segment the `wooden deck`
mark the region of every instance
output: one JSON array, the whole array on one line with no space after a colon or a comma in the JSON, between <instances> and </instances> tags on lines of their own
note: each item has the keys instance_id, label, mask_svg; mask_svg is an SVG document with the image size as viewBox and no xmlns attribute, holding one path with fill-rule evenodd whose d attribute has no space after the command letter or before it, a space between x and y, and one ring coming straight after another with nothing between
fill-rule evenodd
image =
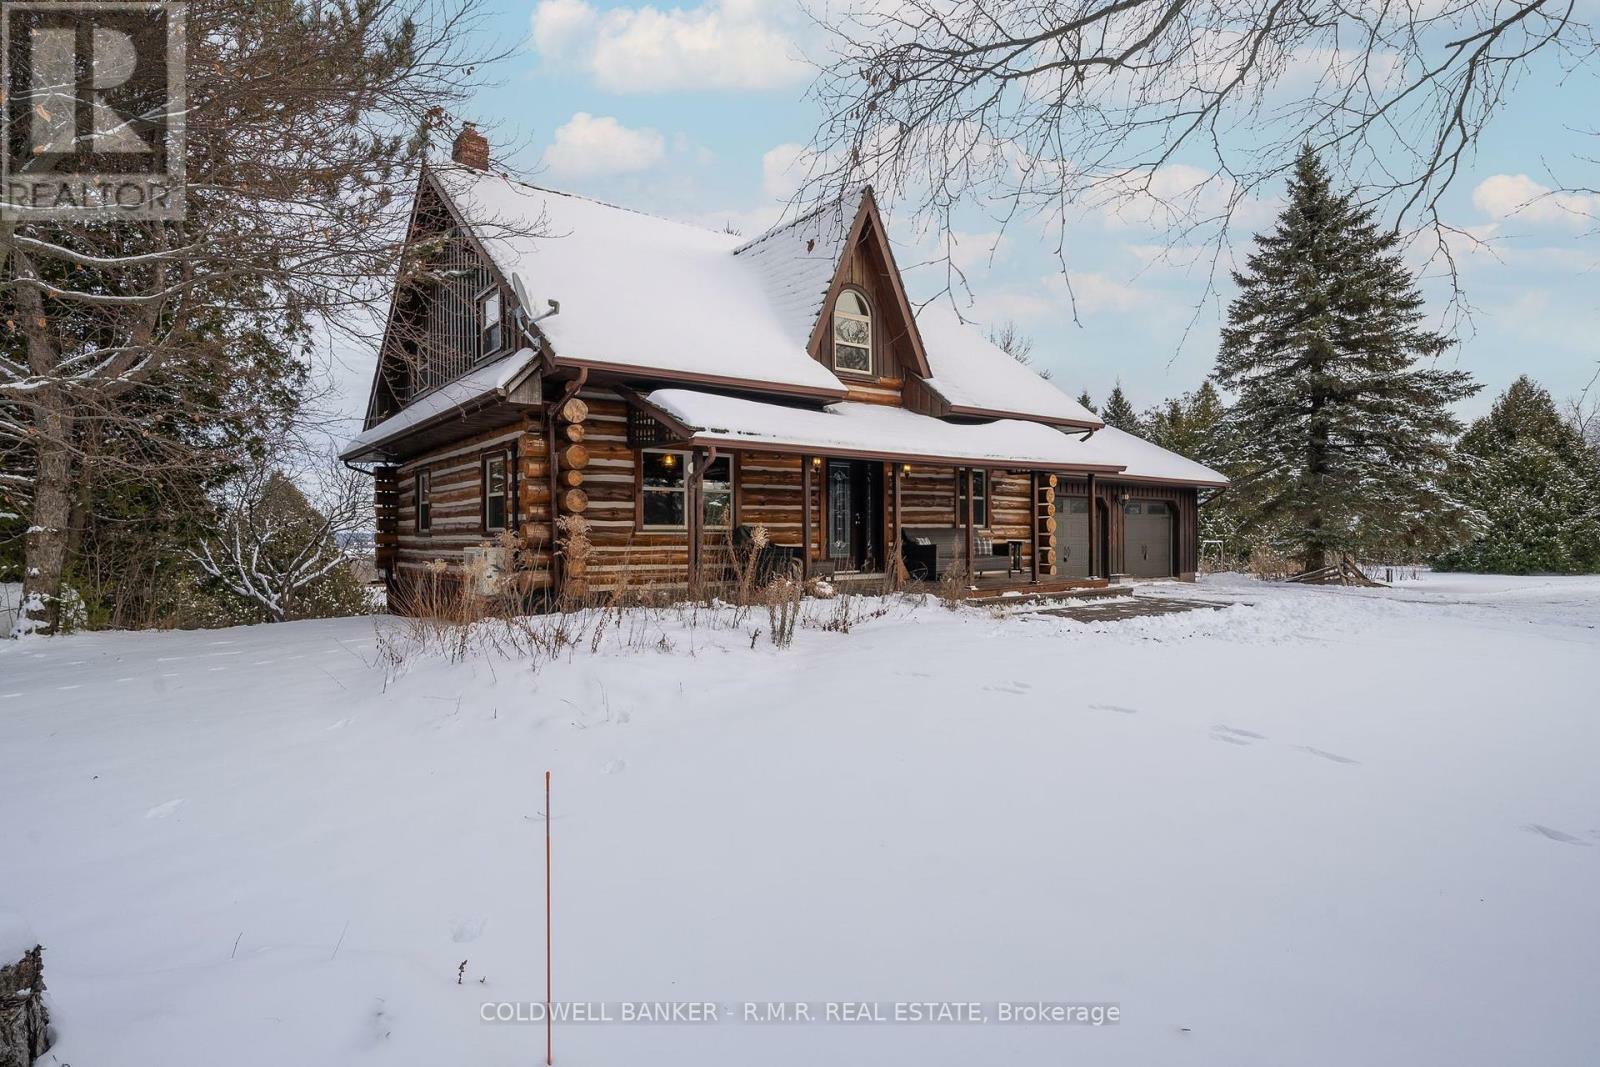
<instances>
[{"instance_id":1,"label":"wooden deck","mask_svg":"<svg viewBox=\"0 0 1600 1067\"><path fill-rule=\"evenodd\" d=\"M1123 590L1112 587L1107 579L1076 579L1046 578L1034 583L1025 575L981 576L972 583L967 599L978 600L1008 598L1060 597L1091 598L1126 595ZM880 573L847 573L836 574L827 579L838 589L855 591L878 590L884 587L886 576ZM908 589L932 592L938 588L938 583L913 581L907 584Z\"/></svg>"}]
</instances>

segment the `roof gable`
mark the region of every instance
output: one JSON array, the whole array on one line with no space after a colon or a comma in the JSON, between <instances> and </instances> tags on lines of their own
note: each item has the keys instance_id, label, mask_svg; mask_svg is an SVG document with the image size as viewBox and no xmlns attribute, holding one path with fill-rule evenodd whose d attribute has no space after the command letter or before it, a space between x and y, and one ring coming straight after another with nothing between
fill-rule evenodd
<instances>
[{"instance_id":1,"label":"roof gable","mask_svg":"<svg viewBox=\"0 0 1600 1067\"><path fill-rule=\"evenodd\" d=\"M760 278L734 253L738 238L450 164L430 168L462 216L473 220L482 246L506 278L519 278L530 291L560 303L560 312L539 323L555 363L645 377L675 379L819 398L843 397L846 389L832 373L810 358L773 313Z\"/></svg>"},{"instance_id":2,"label":"roof gable","mask_svg":"<svg viewBox=\"0 0 1600 1067\"><path fill-rule=\"evenodd\" d=\"M846 283L849 254L860 244L881 262L894 307L890 310L904 325L911 357L911 369L924 379L931 374L922 339L871 188L865 187L786 225L775 228L737 249L734 255L750 264L761 277L769 298L791 332L802 341L807 352L816 352L828 328L828 311Z\"/></svg>"}]
</instances>

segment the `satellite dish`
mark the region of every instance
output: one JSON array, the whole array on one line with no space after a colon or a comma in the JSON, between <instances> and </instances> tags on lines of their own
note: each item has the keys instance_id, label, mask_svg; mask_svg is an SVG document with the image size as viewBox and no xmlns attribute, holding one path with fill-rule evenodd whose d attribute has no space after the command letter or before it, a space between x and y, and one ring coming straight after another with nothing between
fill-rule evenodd
<instances>
[{"instance_id":1,"label":"satellite dish","mask_svg":"<svg viewBox=\"0 0 1600 1067\"><path fill-rule=\"evenodd\" d=\"M512 287L520 309L525 316L531 314L532 303L520 274L513 272L511 276Z\"/></svg>"}]
</instances>

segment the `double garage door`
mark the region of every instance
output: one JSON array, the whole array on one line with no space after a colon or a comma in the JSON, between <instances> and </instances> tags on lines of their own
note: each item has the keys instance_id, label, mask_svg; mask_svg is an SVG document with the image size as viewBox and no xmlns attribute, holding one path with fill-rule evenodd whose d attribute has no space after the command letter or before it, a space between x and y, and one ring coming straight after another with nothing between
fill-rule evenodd
<instances>
[{"instance_id":1,"label":"double garage door","mask_svg":"<svg viewBox=\"0 0 1600 1067\"><path fill-rule=\"evenodd\" d=\"M1144 579L1174 576L1174 512L1168 503L1157 501L1127 501L1123 506L1123 524L1124 546L1122 572ZM1064 497L1058 511L1058 528L1060 532L1058 573L1069 578L1089 577L1090 549L1090 529L1087 497Z\"/></svg>"},{"instance_id":2,"label":"double garage door","mask_svg":"<svg viewBox=\"0 0 1600 1067\"><path fill-rule=\"evenodd\" d=\"M1169 577L1173 575L1174 521L1173 511L1167 503L1156 501L1130 501L1124 504L1124 572L1136 578Z\"/></svg>"}]
</instances>

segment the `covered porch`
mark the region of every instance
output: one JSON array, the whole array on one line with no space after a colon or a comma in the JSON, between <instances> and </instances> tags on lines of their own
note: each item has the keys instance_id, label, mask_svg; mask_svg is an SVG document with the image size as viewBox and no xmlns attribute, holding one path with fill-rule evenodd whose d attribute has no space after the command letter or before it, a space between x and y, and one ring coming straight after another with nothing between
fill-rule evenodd
<instances>
[{"instance_id":1,"label":"covered porch","mask_svg":"<svg viewBox=\"0 0 1600 1067\"><path fill-rule=\"evenodd\" d=\"M955 424L880 404L836 404L823 411L679 390L660 390L649 395L629 394L629 444L641 454L640 484L649 482L648 455L656 448L685 452L685 579L694 589L719 580L725 571L724 546L737 552L757 527L764 531L763 565L857 589L959 580L972 596L1034 594L1102 588L1107 585L1104 559L1089 559L1071 575L1061 568L1062 529L1057 491L1067 477L1090 483L1121 468L1072 455L1080 440L1053 427L1016 420ZM707 522L707 500L715 516L727 500L725 523Z\"/></svg>"}]
</instances>

